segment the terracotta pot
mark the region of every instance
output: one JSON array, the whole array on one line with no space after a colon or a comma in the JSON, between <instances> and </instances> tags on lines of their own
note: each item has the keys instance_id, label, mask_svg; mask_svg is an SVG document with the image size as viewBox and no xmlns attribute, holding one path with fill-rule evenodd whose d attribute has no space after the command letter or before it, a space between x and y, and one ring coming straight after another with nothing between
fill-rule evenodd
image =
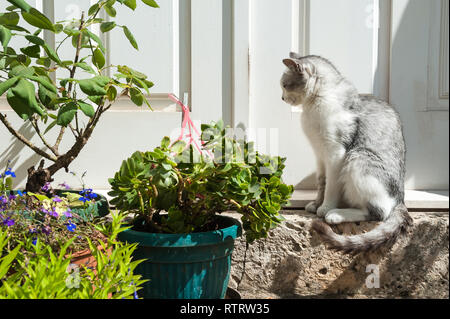
<instances>
[{"instance_id":1,"label":"terracotta pot","mask_svg":"<svg viewBox=\"0 0 450 319\"><path fill-rule=\"evenodd\" d=\"M81 267L85 267L89 269L93 270L94 274L97 274L96 268L97 266L97 262L90 249L84 249L86 250L79 251L72 254L71 263L77 265ZM108 247L106 251L109 257L111 254L111 247ZM100 245L96 247L99 250L104 251L104 247ZM108 295L108 299L112 299L112 293L111 293L109 294ZM92 287L93 291L97 288L93 285Z\"/></svg>"}]
</instances>

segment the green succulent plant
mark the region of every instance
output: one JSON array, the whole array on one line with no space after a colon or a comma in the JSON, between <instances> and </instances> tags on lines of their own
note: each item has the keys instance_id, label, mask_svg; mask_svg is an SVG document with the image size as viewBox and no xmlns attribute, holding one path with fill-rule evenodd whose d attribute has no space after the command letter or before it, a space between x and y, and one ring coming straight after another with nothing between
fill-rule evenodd
<instances>
[{"instance_id":1,"label":"green succulent plant","mask_svg":"<svg viewBox=\"0 0 450 319\"><path fill-rule=\"evenodd\" d=\"M236 211L241 214L247 241L250 242L267 236L270 229L278 225L282 219L278 212L288 203L294 187L284 184L281 180L285 159L280 157L273 157L255 152L253 143L227 136L227 130L222 121L209 125L202 125L202 140L206 149L212 157L198 151L191 145L187 146L184 141L177 141L172 144L167 136L162 140L161 145L152 151L144 152L136 152L129 158L123 161L119 171L115 173L114 178L109 179L112 189L108 194L114 198L110 202L120 210L135 215L135 225L140 229L151 232L180 233L190 233L210 230L216 228L215 219L216 215L226 211Z\"/></svg>"}]
</instances>

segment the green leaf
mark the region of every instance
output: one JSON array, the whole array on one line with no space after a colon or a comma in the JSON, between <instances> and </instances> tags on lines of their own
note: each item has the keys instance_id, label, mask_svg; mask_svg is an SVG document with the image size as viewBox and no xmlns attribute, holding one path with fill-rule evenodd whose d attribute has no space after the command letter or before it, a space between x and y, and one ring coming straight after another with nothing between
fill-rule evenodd
<instances>
[{"instance_id":1,"label":"green leaf","mask_svg":"<svg viewBox=\"0 0 450 319\"><path fill-rule=\"evenodd\" d=\"M98 47L94 52L93 55L92 61L95 66L99 69L101 69L105 64L105 58L102 52Z\"/></svg>"},{"instance_id":2,"label":"green leaf","mask_svg":"<svg viewBox=\"0 0 450 319\"><path fill-rule=\"evenodd\" d=\"M122 27L125 35L133 47L137 50L138 50L138 45L133 35L128 28L129 27L124 26Z\"/></svg>"},{"instance_id":3,"label":"green leaf","mask_svg":"<svg viewBox=\"0 0 450 319\"><path fill-rule=\"evenodd\" d=\"M147 5L155 8L159 8L159 6L156 2L155 0L142 0L143 3Z\"/></svg>"},{"instance_id":4,"label":"green leaf","mask_svg":"<svg viewBox=\"0 0 450 319\"><path fill-rule=\"evenodd\" d=\"M125 0L123 3L128 7L134 11L136 8L136 0Z\"/></svg>"},{"instance_id":5,"label":"green leaf","mask_svg":"<svg viewBox=\"0 0 450 319\"><path fill-rule=\"evenodd\" d=\"M3 27L5 26L0 25L0 41L3 47L3 50L6 51L6 50L11 38L11 31L7 28Z\"/></svg>"},{"instance_id":6,"label":"green leaf","mask_svg":"<svg viewBox=\"0 0 450 319\"><path fill-rule=\"evenodd\" d=\"M88 99L95 103L96 105L100 105L101 104L103 100L103 96L88 96Z\"/></svg>"},{"instance_id":7,"label":"green leaf","mask_svg":"<svg viewBox=\"0 0 450 319\"><path fill-rule=\"evenodd\" d=\"M116 16L116 9L115 11L114 7L106 5L104 7L105 11L109 16L114 17Z\"/></svg>"},{"instance_id":8,"label":"green leaf","mask_svg":"<svg viewBox=\"0 0 450 319\"><path fill-rule=\"evenodd\" d=\"M89 104L82 101L79 101L77 102L82 112L87 116L91 118L95 115L95 110L93 106Z\"/></svg>"},{"instance_id":9,"label":"green leaf","mask_svg":"<svg viewBox=\"0 0 450 319\"><path fill-rule=\"evenodd\" d=\"M137 105L138 106L142 106L142 105L144 102L144 97L140 90L139 90L135 88L131 88L130 91L130 97L133 103Z\"/></svg>"},{"instance_id":10,"label":"green leaf","mask_svg":"<svg viewBox=\"0 0 450 319\"><path fill-rule=\"evenodd\" d=\"M19 245L13 249L11 252L4 257L0 259L2 261L0 265L0 279L4 279L3 278L7 273L10 268L12 263L15 259L21 248L21 246Z\"/></svg>"},{"instance_id":11,"label":"green leaf","mask_svg":"<svg viewBox=\"0 0 450 319\"><path fill-rule=\"evenodd\" d=\"M48 126L44 132L44 135L48 132L55 126L56 126L57 122L57 120L54 121Z\"/></svg>"},{"instance_id":12,"label":"green leaf","mask_svg":"<svg viewBox=\"0 0 450 319\"><path fill-rule=\"evenodd\" d=\"M55 50L48 45L43 39L37 36L32 35L28 35L24 37L32 43L43 47L46 53L50 59L58 63L58 64L62 64L62 62L59 58Z\"/></svg>"},{"instance_id":13,"label":"green leaf","mask_svg":"<svg viewBox=\"0 0 450 319\"><path fill-rule=\"evenodd\" d=\"M84 62L77 62L79 63L75 63L74 65L81 68L82 69L92 74L97 74L93 68L88 64Z\"/></svg>"},{"instance_id":14,"label":"green leaf","mask_svg":"<svg viewBox=\"0 0 450 319\"><path fill-rule=\"evenodd\" d=\"M114 101L116 99L117 95L117 90L114 86L110 86L107 91L107 96L109 101Z\"/></svg>"},{"instance_id":15,"label":"green leaf","mask_svg":"<svg viewBox=\"0 0 450 319\"><path fill-rule=\"evenodd\" d=\"M30 57L39 59L40 57L40 46L38 45L31 45L33 46L23 47L25 48L20 48L21 52Z\"/></svg>"},{"instance_id":16,"label":"green leaf","mask_svg":"<svg viewBox=\"0 0 450 319\"><path fill-rule=\"evenodd\" d=\"M67 127L69 123L73 120L78 110L77 104L74 102L69 102L60 108L58 113L57 120L57 124L61 126Z\"/></svg>"},{"instance_id":17,"label":"green leaf","mask_svg":"<svg viewBox=\"0 0 450 319\"><path fill-rule=\"evenodd\" d=\"M32 76L35 72L34 68L32 67L27 67L22 64L16 63L11 67L11 71L7 74L11 77L14 76Z\"/></svg>"},{"instance_id":18,"label":"green leaf","mask_svg":"<svg viewBox=\"0 0 450 319\"><path fill-rule=\"evenodd\" d=\"M26 12L29 12L32 8L26 1L22 0L6 0L15 6Z\"/></svg>"},{"instance_id":19,"label":"green leaf","mask_svg":"<svg viewBox=\"0 0 450 319\"><path fill-rule=\"evenodd\" d=\"M116 25L116 23L112 21L110 22L105 22L101 23L100 28L100 30L104 33L105 33L112 30Z\"/></svg>"},{"instance_id":20,"label":"green leaf","mask_svg":"<svg viewBox=\"0 0 450 319\"><path fill-rule=\"evenodd\" d=\"M166 136L162 139L161 144L161 148L165 149L169 147L170 143L170 138ZM170 168L171 170L171 167Z\"/></svg>"},{"instance_id":21,"label":"green leaf","mask_svg":"<svg viewBox=\"0 0 450 319\"><path fill-rule=\"evenodd\" d=\"M99 4L97 3L96 3L90 7L88 11L88 14L89 16L94 15L99 8Z\"/></svg>"},{"instance_id":22,"label":"green leaf","mask_svg":"<svg viewBox=\"0 0 450 319\"><path fill-rule=\"evenodd\" d=\"M19 77L14 77L0 83L0 96L4 94L7 90L16 84L16 83L19 79Z\"/></svg>"},{"instance_id":23,"label":"green leaf","mask_svg":"<svg viewBox=\"0 0 450 319\"><path fill-rule=\"evenodd\" d=\"M48 90L51 92L56 94L58 92L56 87L49 81L47 77L43 76L27 76L27 78L33 81L37 82L43 86Z\"/></svg>"},{"instance_id":24,"label":"green leaf","mask_svg":"<svg viewBox=\"0 0 450 319\"><path fill-rule=\"evenodd\" d=\"M171 147L171 150L176 153L178 154L182 152L186 147L186 142L179 140L180 141L176 141Z\"/></svg>"},{"instance_id":25,"label":"green leaf","mask_svg":"<svg viewBox=\"0 0 450 319\"><path fill-rule=\"evenodd\" d=\"M16 85L8 91L7 98L8 102L13 109L22 119L27 120L33 113L37 113L41 116L43 116L44 112L37 102L35 95L35 88L33 84L23 78L18 81Z\"/></svg>"},{"instance_id":26,"label":"green leaf","mask_svg":"<svg viewBox=\"0 0 450 319\"><path fill-rule=\"evenodd\" d=\"M32 8L27 11L22 11L22 16L29 24L38 28L49 30L55 32L56 32L56 30L52 22L43 14L34 8Z\"/></svg>"},{"instance_id":27,"label":"green leaf","mask_svg":"<svg viewBox=\"0 0 450 319\"><path fill-rule=\"evenodd\" d=\"M101 39L98 36L87 29L84 29L83 31L86 35L89 38L95 41L98 45L102 52L105 53L105 48L103 44Z\"/></svg>"},{"instance_id":28,"label":"green leaf","mask_svg":"<svg viewBox=\"0 0 450 319\"><path fill-rule=\"evenodd\" d=\"M6 13L1 13L0 16L0 23L1 25L12 26L16 26L18 23L20 19L20 17L18 13L16 12L10 12Z\"/></svg>"},{"instance_id":29,"label":"green leaf","mask_svg":"<svg viewBox=\"0 0 450 319\"><path fill-rule=\"evenodd\" d=\"M39 201L49 200L50 199L46 196L41 194L31 193L33 192L28 192L28 195L36 197Z\"/></svg>"},{"instance_id":30,"label":"green leaf","mask_svg":"<svg viewBox=\"0 0 450 319\"><path fill-rule=\"evenodd\" d=\"M107 94L107 92L104 87L111 81L111 79L107 77L103 76L98 76L93 78L89 79L78 80L79 85L81 90L86 94L90 96L102 96Z\"/></svg>"},{"instance_id":31,"label":"green leaf","mask_svg":"<svg viewBox=\"0 0 450 319\"><path fill-rule=\"evenodd\" d=\"M7 190L12 190L13 184L13 179L10 175L9 177L7 177L5 181L5 185Z\"/></svg>"},{"instance_id":32,"label":"green leaf","mask_svg":"<svg viewBox=\"0 0 450 319\"><path fill-rule=\"evenodd\" d=\"M52 104L52 101L56 100L58 97L59 96L55 93L46 89L42 84L39 84L38 87L38 95L39 99L44 106L49 109L53 109L52 110L56 109L54 104Z\"/></svg>"}]
</instances>

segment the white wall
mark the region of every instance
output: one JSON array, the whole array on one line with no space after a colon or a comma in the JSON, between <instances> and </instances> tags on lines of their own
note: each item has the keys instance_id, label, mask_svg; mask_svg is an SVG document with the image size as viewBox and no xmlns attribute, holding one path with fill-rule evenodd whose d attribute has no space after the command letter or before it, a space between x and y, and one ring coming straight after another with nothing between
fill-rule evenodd
<instances>
[{"instance_id":1,"label":"white wall","mask_svg":"<svg viewBox=\"0 0 450 319\"><path fill-rule=\"evenodd\" d=\"M445 28L441 28L440 5L447 0L340 0L172 0L159 0L162 9L141 8L135 13L119 10L117 20L129 25L140 46L139 53L130 46L120 30L111 33L106 40L112 50L110 62L125 64L143 70L155 84L152 104L164 112L152 112L137 109L125 101L107 113L86 147L70 169L80 172L88 170L87 182L98 189L108 187L107 180L118 167L121 161L135 150L151 148L180 125L181 117L179 110L167 98L167 93L172 92L180 96L185 92L191 93L192 119L205 122L223 118L229 123L252 129L252 137L263 151L287 157L285 180L299 188L314 188L315 159L310 146L300 127L300 114L281 101L279 82L284 66L281 61L293 50L303 54L318 54L329 58L357 87L362 93L371 93L380 98L389 99L399 109L404 124L408 150L407 165L407 189L448 189L448 97L441 98L443 88L448 87L448 65L443 64L446 47L448 57L448 41L443 43ZM13 159L19 171L19 181L23 184L26 169L39 160L21 144L13 141L4 127L0 125L0 166L4 165L7 159ZM72 5L87 6L90 1L44 0L44 5L54 4L57 18L74 12ZM28 132L17 117L0 99L0 111L5 112L16 127L21 127L21 132ZM67 174L58 173L57 180L62 181L68 179ZM56 132L49 132L53 139ZM6 6L3 0L0 9Z\"/></svg>"}]
</instances>

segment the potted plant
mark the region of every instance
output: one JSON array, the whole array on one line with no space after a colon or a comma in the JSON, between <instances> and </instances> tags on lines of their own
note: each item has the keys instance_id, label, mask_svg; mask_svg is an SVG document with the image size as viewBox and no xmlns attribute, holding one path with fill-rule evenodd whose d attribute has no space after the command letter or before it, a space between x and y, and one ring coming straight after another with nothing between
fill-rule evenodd
<instances>
[{"instance_id":1,"label":"potted plant","mask_svg":"<svg viewBox=\"0 0 450 319\"><path fill-rule=\"evenodd\" d=\"M281 181L285 159L261 154L254 150L253 144L228 135L222 121L210 125L203 125L201 138L204 150L199 150L181 140L171 143L168 137L163 138L160 146L149 152L137 152L123 162L118 172L109 181L112 187L110 194L113 198L110 202L123 212L134 215L130 228L119 235L119 239L139 245L133 256L148 259L135 270L146 278L151 278L150 282L144 285L143 298L224 298L228 283L234 239L241 234L241 226L238 220L219 215L224 212L233 210L241 214L241 219L247 243L267 236L270 230L281 222L280 209L287 203L294 189Z\"/></svg>"},{"instance_id":2,"label":"potted plant","mask_svg":"<svg viewBox=\"0 0 450 319\"><path fill-rule=\"evenodd\" d=\"M122 28L125 36L134 48L138 49L137 42L128 27L100 18L99 14L102 9L112 18L116 15L116 6L124 5L134 11L137 5L135 0L103 0L95 2L79 19L54 23L42 13L23 0L7 0L11 4L0 17L0 96L5 93L9 105L25 123L29 123L39 138L41 145L37 145L22 134L9 121L6 114L0 112L0 121L14 137L43 158L37 167L29 167L26 191L39 193L45 184L53 181L52 176L63 167L67 172L69 166L78 156L90 138L102 115L122 96L129 96L136 105L141 106L145 103L150 107L145 95L153 85L145 75L125 65L105 65L106 49L99 36L90 31L90 26L99 25L102 33L108 32L115 28ZM53 33L64 33L65 37L56 48L52 47L40 36L43 30ZM74 53L74 60L62 60L57 51L65 41L72 41ZM73 144L65 152L59 148L68 131L73 135ZM29 45L18 50L9 46L13 38L24 38ZM49 140L46 133L59 127L59 133L54 141ZM56 70L66 71L63 78L54 81ZM154 8L159 7L154 0L141 0L145 4ZM111 77L106 75L107 68L114 70ZM28 31L28 25L38 29L34 32ZM50 161L50 165L46 168L44 160ZM25 21L27 25L19 25L20 21Z\"/></svg>"},{"instance_id":3,"label":"potted plant","mask_svg":"<svg viewBox=\"0 0 450 319\"><path fill-rule=\"evenodd\" d=\"M68 226L65 233L66 223L62 222L63 227L58 229L56 219L52 224L51 234L41 234L27 230L27 224L29 220L22 221L17 213L0 223L0 299L128 299L137 299L137 293L144 281L141 276L134 273L135 268L141 261L132 260L132 252L137 248L135 244L124 244L116 240L117 234L123 230L122 224L124 216L119 214L112 215L112 222L96 225L97 229L105 239L99 240L99 247L95 242L90 240L91 236L85 237L87 228L77 225L76 231ZM79 237L83 237L92 254L92 258L95 262L88 265L76 263L72 253L79 244Z\"/></svg>"},{"instance_id":4,"label":"potted plant","mask_svg":"<svg viewBox=\"0 0 450 319\"><path fill-rule=\"evenodd\" d=\"M106 202L98 206L95 199L99 195L92 193L89 188L79 192L63 193L67 196L37 194L23 191L12 192L10 188L12 184L11 180L15 177L15 173L9 167L0 177L0 226L9 229L8 233L17 244L24 238L31 238L33 243L39 241L51 248L54 253L58 253L62 242L69 238L74 237L73 243L68 249L68 253L73 253L74 263L84 264L93 262L86 236L97 246L107 238L96 228L100 221L99 214L105 215L104 211L108 206ZM46 185L46 191L51 193L51 185Z\"/></svg>"}]
</instances>

